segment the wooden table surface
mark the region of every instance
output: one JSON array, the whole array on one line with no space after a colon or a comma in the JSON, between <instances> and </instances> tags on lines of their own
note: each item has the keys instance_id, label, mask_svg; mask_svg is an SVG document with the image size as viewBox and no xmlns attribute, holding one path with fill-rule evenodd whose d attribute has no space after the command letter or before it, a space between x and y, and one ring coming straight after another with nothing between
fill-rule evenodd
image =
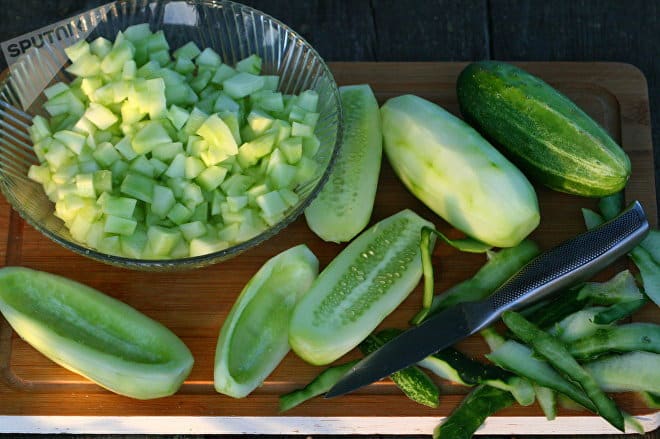
<instances>
[{"instance_id":1,"label":"wooden table surface","mask_svg":"<svg viewBox=\"0 0 660 439\"><path fill-rule=\"evenodd\" d=\"M467 61L481 59L497 59L511 61L615 61L633 64L643 72L648 81L655 152L655 178L656 192L660 196L660 123L660 58L656 47L660 30L660 1L652 0L433 0L427 1L371 0L243 0L247 4L270 14L286 23L308 40L327 61ZM19 0L0 0L0 42L106 2L94 0ZM122 439L183 437L198 438L209 436L182 436L122 435ZM0 438L19 437L23 438L44 437L36 435L0 435ZM75 438L115 438L119 436L79 435ZM638 437L658 437L657 432ZM7 65L0 59L0 71ZM524 436L529 439L538 436Z\"/></svg>"}]
</instances>

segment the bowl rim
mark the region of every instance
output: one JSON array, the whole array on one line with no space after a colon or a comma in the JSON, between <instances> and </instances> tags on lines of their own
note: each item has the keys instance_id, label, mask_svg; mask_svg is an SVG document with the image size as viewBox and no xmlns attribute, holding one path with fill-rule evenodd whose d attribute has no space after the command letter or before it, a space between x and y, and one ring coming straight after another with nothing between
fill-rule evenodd
<instances>
[{"instance_id":1,"label":"bowl rim","mask_svg":"<svg viewBox=\"0 0 660 439\"><path fill-rule=\"evenodd\" d=\"M286 31L295 41L299 41L313 56L320 63L320 71L327 77L336 114L336 134L330 157L324 171L307 197L287 213L285 217L259 234L247 240L218 251L202 255L168 259L141 259L109 254L84 246L73 240L69 240L48 229L28 213L14 197L8 194L3 170L0 167L0 190L14 210L29 224L38 231L66 249L100 262L115 266L142 271L170 271L200 268L222 262L260 245L273 238L301 216L310 203L316 198L328 180L336 162L343 140L344 127L343 110L338 84L325 60L311 44L297 32L280 20L264 12L247 5L229 0L184 0L189 4L200 4L215 8L229 7L259 15L276 24ZM11 77L11 69L7 68L4 75L0 75L0 91L5 90ZM180 0L149 0L143 3L146 8L151 4L164 4ZM118 0L110 5L130 3L137 4L140 0ZM70 17L71 18L81 16L93 10L93 7Z\"/></svg>"}]
</instances>

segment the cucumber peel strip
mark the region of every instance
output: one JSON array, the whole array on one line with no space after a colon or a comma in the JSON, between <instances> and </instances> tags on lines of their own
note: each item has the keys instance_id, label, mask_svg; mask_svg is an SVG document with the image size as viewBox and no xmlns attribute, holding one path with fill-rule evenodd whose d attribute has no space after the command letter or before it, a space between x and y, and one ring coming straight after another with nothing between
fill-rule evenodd
<instances>
[{"instance_id":1,"label":"cucumber peel strip","mask_svg":"<svg viewBox=\"0 0 660 439\"><path fill-rule=\"evenodd\" d=\"M439 231L433 228L425 226L421 231L421 237L420 246L422 258L422 265L424 280L424 286L422 308L418 314L411 320L411 324L419 324L428 315L431 310L434 294L434 275L431 254L434 244L432 239L432 235L438 237L446 243L460 251L472 253L484 253L490 250L492 246L472 238L464 238L452 240Z\"/></svg>"}]
</instances>

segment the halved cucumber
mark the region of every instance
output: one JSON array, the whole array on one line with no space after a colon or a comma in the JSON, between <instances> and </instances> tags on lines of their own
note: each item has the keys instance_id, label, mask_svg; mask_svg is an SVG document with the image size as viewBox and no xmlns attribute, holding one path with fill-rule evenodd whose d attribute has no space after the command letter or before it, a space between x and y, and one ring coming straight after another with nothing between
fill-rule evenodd
<instances>
[{"instance_id":1,"label":"halved cucumber","mask_svg":"<svg viewBox=\"0 0 660 439\"><path fill-rule=\"evenodd\" d=\"M184 343L167 328L126 304L87 286L65 278L48 273L20 267L5 267L0 272L0 311L18 335L40 352L56 363L91 380L113 392L137 399L147 399L163 397L175 393L189 373L194 361L191 353Z\"/></svg>"},{"instance_id":2,"label":"halved cucumber","mask_svg":"<svg viewBox=\"0 0 660 439\"><path fill-rule=\"evenodd\" d=\"M318 272L318 260L306 245L298 245L269 259L252 278L244 288L226 319L220 332L216 350L214 374L215 391L237 398L246 396L262 383L289 351L288 336L288 327L291 313L300 297L309 289Z\"/></svg>"},{"instance_id":3,"label":"halved cucumber","mask_svg":"<svg viewBox=\"0 0 660 439\"><path fill-rule=\"evenodd\" d=\"M385 317L389 314L405 299L418 283L422 274L420 248L421 230L423 226L434 227L431 223L411 211L406 209L379 222L360 235L339 254L321 273L308 292L297 305L293 313L289 330L289 341L293 350L307 362L318 365L330 363L354 348L372 332Z\"/></svg>"},{"instance_id":4,"label":"halved cucumber","mask_svg":"<svg viewBox=\"0 0 660 439\"><path fill-rule=\"evenodd\" d=\"M344 114L344 133L340 152L328 181L317 197L305 211L305 217L308 225L313 232L326 241L339 242L349 241L365 228L370 219L373 208L378 181L382 154L382 136L378 103L369 85L363 84L339 87Z\"/></svg>"}]
</instances>

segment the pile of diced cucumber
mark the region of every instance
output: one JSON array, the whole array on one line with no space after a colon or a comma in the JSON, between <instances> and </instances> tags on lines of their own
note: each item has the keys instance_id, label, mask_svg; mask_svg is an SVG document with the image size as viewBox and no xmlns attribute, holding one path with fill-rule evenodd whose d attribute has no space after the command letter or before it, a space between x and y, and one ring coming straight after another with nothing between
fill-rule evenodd
<instances>
[{"instance_id":1,"label":"pile of diced cucumber","mask_svg":"<svg viewBox=\"0 0 660 439\"><path fill-rule=\"evenodd\" d=\"M308 89L295 96L278 92L279 76L261 74L262 59L253 54L230 67L211 47L201 50L192 41L171 52L163 31L152 32L147 24L138 24L119 33L113 43L102 36L90 42L82 40L65 50L72 63L65 69L76 78L69 84L58 82L43 91L47 99L43 106L50 118L35 116L30 132L40 164L31 167L28 177L42 184L50 200L55 203L55 214L63 220L75 240L104 253L139 259L164 259L190 257L218 251L252 238L281 220L300 200L294 189L315 177L318 165L314 158L321 144L314 132L319 117L317 92Z\"/></svg>"}]
</instances>

